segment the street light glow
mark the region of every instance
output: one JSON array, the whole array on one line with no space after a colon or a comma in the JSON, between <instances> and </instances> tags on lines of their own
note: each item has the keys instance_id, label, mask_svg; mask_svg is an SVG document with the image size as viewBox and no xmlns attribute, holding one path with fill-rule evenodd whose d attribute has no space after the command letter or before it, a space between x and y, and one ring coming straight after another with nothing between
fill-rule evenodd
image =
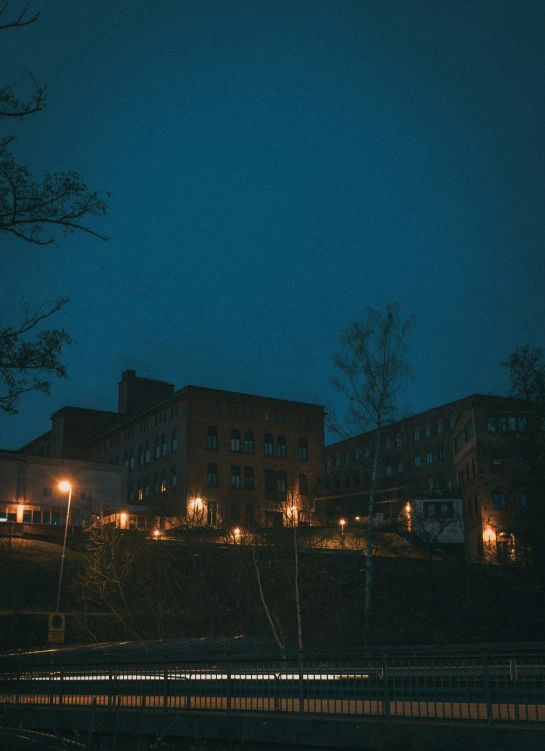
<instances>
[{"instance_id":1,"label":"street light glow","mask_svg":"<svg viewBox=\"0 0 545 751\"><path fill-rule=\"evenodd\" d=\"M345 519L341 519L339 522L342 528L346 524L346 520Z\"/></svg>"},{"instance_id":2,"label":"street light glow","mask_svg":"<svg viewBox=\"0 0 545 751\"><path fill-rule=\"evenodd\" d=\"M64 492L67 492L71 490L71 484L67 481L61 481L59 484L59 489Z\"/></svg>"}]
</instances>

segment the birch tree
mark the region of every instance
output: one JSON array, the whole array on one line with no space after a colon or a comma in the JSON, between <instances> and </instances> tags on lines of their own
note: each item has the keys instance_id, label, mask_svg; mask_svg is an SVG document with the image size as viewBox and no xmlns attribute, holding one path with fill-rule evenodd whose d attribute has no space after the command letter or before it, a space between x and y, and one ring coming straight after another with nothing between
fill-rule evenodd
<instances>
[{"instance_id":1,"label":"birch tree","mask_svg":"<svg viewBox=\"0 0 545 751\"><path fill-rule=\"evenodd\" d=\"M359 433L373 431L371 438L372 448L368 513L365 546L366 563L365 568L364 600L365 632L369 633L373 576L373 552L375 497L381 459L383 429L399 418L399 398L410 374L410 367L406 360L406 338L414 323L414 315L402 320L398 303L388 303L385 312L367 308L362 319L352 322L340 336L338 349L332 358L337 374L332 381L334 387L347 401L346 420L349 430Z\"/></svg>"}]
</instances>

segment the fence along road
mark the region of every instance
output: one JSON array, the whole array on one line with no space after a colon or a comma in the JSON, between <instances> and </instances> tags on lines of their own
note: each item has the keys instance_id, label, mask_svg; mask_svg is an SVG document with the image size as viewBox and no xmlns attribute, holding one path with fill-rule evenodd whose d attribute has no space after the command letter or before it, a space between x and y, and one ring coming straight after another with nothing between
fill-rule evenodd
<instances>
[{"instance_id":1,"label":"fence along road","mask_svg":"<svg viewBox=\"0 0 545 751\"><path fill-rule=\"evenodd\" d=\"M125 662L90 662L75 664L55 664L12 660L0 667L0 701L5 705L29 705L70 708L86 706L237 713L268 712L295 714L299 716L380 717L384 719L409 719L475 721L489 724L506 722L545 723L545 644L458 649L409 648L402 650L369 649L365 653L329 656L301 652L259 659L225 655L193 660L144 661L134 657Z\"/></svg>"}]
</instances>

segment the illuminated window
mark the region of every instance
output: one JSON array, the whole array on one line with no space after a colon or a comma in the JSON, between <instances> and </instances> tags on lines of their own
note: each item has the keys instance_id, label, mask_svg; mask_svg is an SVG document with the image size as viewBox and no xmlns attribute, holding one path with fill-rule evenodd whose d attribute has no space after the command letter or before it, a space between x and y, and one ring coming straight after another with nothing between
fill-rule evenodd
<instances>
[{"instance_id":1,"label":"illuminated window","mask_svg":"<svg viewBox=\"0 0 545 751\"><path fill-rule=\"evenodd\" d=\"M286 457L286 442L285 437L280 435L281 436L277 436L277 456L280 457Z\"/></svg>"},{"instance_id":2,"label":"illuminated window","mask_svg":"<svg viewBox=\"0 0 545 751\"><path fill-rule=\"evenodd\" d=\"M142 479L138 479L137 488L137 497L138 501L142 501L143 499L143 481Z\"/></svg>"},{"instance_id":3,"label":"illuminated window","mask_svg":"<svg viewBox=\"0 0 545 751\"><path fill-rule=\"evenodd\" d=\"M254 490L254 471L252 467L246 467L244 473L244 484L245 490Z\"/></svg>"},{"instance_id":4,"label":"illuminated window","mask_svg":"<svg viewBox=\"0 0 545 751\"><path fill-rule=\"evenodd\" d=\"M299 438L298 455L299 460L308 460L308 444L306 438Z\"/></svg>"},{"instance_id":5,"label":"illuminated window","mask_svg":"<svg viewBox=\"0 0 545 751\"><path fill-rule=\"evenodd\" d=\"M231 432L231 452L240 452L241 448L241 442L240 431L234 428Z\"/></svg>"},{"instance_id":6,"label":"illuminated window","mask_svg":"<svg viewBox=\"0 0 545 751\"><path fill-rule=\"evenodd\" d=\"M308 478L307 474L304 474L304 473L299 475L299 491L300 495L304 496L308 495Z\"/></svg>"},{"instance_id":7,"label":"illuminated window","mask_svg":"<svg viewBox=\"0 0 545 751\"><path fill-rule=\"evenodd\" d=\"M171 438L171 452L173 453L177 451L177 430L175 427L172 431Z\"/></svg>"},{"instance_id":8,"label":"illuminated window","mask_svg":"<svg viewBox=\"0 0 545 751\"><path fill-rule=\"evenodd\" d=\"M235 489L239 489L241 485L241 472L240 467L235 465L231 467L231 488Z\"/></svg>"},{"instance_id":9,"label":"illuminated window","mask_svg":"<svg viewBox=\"0 0 545 751\"><path fill-rule=\"evenodd\" d=\"M216 450L218 447L218 434L216 426L208 426L208 436L207 443L208 449L212 449Z\"/></svg>"},{"instance_id":10,"label":"illuminated window","mask_svg":"<svg viewBox=\"0 0 545 751\"><path fill-rule=\"evenodd\" d=\"M266 434L264 440L264 456L274 456L274 447L273 436L270 434Z\"/></svg>"},{"instance_id":11,"label":"illuminated window","mask_svg":"<svg viewBox=\"0 0 545 751\"><path fill-rule=\"evenodd\" d=\"M245 431L244 436L244 449L245 453L250 454L254 454L254 433L251 431Z\"/></svg>"},{"instance_id":12,"label":"illuminated window","mask_svg":"<svg viewBox=\"0 0 545 751\"><path fill-rule=\"evenodd\" d=\"M166 470L162 469L160 473L160 488L161 492L165 492L167 488L166 477Z\"/></svg>"},{"instance_id":13,"label":"illuminated window","mask_svg":"<svg viewBox=\"0 0 545 751\"><path fill-rule=\"evenodd\" d=\"M209 487L218 487L218 475L217 464L213 463L208 463L207 483Z\"/></svg>"}]
</instances>

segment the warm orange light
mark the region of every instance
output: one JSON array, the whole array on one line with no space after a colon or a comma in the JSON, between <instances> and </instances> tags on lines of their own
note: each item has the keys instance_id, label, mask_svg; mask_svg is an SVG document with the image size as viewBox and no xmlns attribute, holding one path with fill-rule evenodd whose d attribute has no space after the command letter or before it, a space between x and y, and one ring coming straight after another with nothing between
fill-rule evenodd
<instances>
[{"instance_id":1,"label":"warm orange light","mask_svg":"<svg viewBox=\"0 0 545 751\"><path fill-rule=\"evenodd\" d=\"M239 537L241 533L240 527L239 529L238 527L233 529L233 534L236 536L234 537Z\"/></svg>"},{"instance_id":2,"label":"warm orange light","mask_svg":"<svg viewBox=\"0 0 545 751\"><path fill-rule=\"evenodd\" d=\"M155 529L153 533L154 537L159 537L159 533L160 534L158 529Z\"/></svg>"},{"instance_id":3,"label":"warm orange light","mask_svg":"<svg viewBox=\"0 0 545 751\"><path fill-rule=\"evenodd\" d=\"M124 512L120 514L120 519L123 525L125 523L127 518L127 514Z\"/></svg>"},{"instance_id":4,"label":"warm orange light","mask_svg":"<svg viewBox=\"0 0 545 751\"><path fill-rule=\"evenodd\" d=\"M64 492L67 492L71 490L71 484L67 481L61 481L59 484L59 489Z\"/></svg>"},{"instance_id":5,"label":"warm orange light","mask_svg":"<svg viewBox=\"0 0 545 751\"><path fill-rule=\"evenodd\" d=\"M340 519L339 523L343 528L346 524L346 520L344 519Z\"/></svg>"},{"instance_id":6,"label":"warm orange light","mask_svg":"<svg viewBox=\"0 0 545 751\"><path fill-rule=\"evenodd\" d=\"M198 509L202 507L202 499L199 497L198 497L193 500L193 505L195 509Z\"/></svg>"},{"instance_id":7,"label":"warm orange light","mask_svg":"<svg viewBox=\"0 0 545 751\"><path fill-rule=\"evenodd\" d=\"M407 503L405 509L407 513L409 513L411 512L411 508L410 503Z\"/></svg>"},{"instance_id":8,"label":"warm orange light","mask_svg":"<svg viewBox=\"0 0 545 751\"><path fill-rule=\"evenodd\" d=\"M360 516L356 516L355 519L356 521L360 521L361 517Z\"/></svg>"},{"instance_id":9,"label":"warm orange light","mask_svg":"<svg viewBox=\"0 0 545 751\"><path fill-rule=\"evenodd\" d=\"M493 543L495 540L496 536L494 530L493 531L490 527L483 531L483 539L485 543Z\"/></svg>"}]
</instances>

